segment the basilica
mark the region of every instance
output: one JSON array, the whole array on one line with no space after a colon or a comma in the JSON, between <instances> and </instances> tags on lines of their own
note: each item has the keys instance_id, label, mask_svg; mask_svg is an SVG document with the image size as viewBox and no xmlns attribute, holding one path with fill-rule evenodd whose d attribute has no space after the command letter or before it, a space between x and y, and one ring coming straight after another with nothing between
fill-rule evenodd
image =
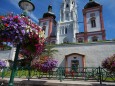
<instances>
[{"instance_id":1,"label":"basilica","mask_svg":"<svg viewBox=\"0 0 115 86\"><path fill-rule=\"evenodd\" d=\"M106 40L106 36L104 26L102 11L103 10L102 5L92 0L89 0L89 1L84 7L82 11L84 20L84 32L79 32L78 19L77 7L76 0L63 0L62 5L61 3L60 14L60 20L58 22L55 20L56 16L55 15L52 11L52 7L50 4L48 7L48 12L44 13L42 18L39 19L39 25L43 28L47 42L55 44L68 43L81 43L94 42L99 41Z\"/></svg>"},{"instance_id":2,"label":"basilica","mask_svg":"<svg viewBox=\"0 0 115 86\"><path fill-rule=\"evenodd\" d=\"M83 17L84 31L85 32L80 32L79 29L80 29L78 25L78 17L76 0L63 0L63 1L60 7L60 17L59 21L57 21L55 20L56 16L52 11L52 7L50 4L48 7L48 12L44 13L42 18L39 19L39 24L42 28L44 30L45 38L46 38L48 43L53 44L60 44L55 47L58 51L58 53L54 54L53 57L54 58L58 61L58 66L65 67L79 66L80 67L96 67L101 66L102 61L108 57L113 56L111 55L115 54L115 42L113 41L106 41L106 35L104 26L103 15L102 10L103 12L103 6L97 2L93 0L89 0L82 10Z\"/></svg>"}]
</instances>

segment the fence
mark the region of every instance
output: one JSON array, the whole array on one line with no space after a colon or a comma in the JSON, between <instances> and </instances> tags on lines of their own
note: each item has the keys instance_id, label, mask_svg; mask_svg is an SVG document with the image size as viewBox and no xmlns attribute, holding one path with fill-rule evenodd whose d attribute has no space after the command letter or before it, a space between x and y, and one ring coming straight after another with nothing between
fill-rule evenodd
<instances>
[{"instance_id":1,"label":"fence","mask_svg":"<svg viewBox=\"0 0 115 86\"><path fill-rule=\"evenodd\" d=\"M115 82L115 72L113 73L111 73L105 69L101 67L84 67L84 68L82 67L76 68L73 70L72 71L70 67L56 67L53 71L43 72L42 72L38 70L33 69L29 67L19 67L18 66L17 71L15 75L15 77L20 78L27 78L28 80L34 78L44 78L53 79L60 80L60 82L64 80L64 79L79 80L96 80L100 82L101 85L102 81L104 82L107 81L111 81ZM11 68L5 68L1 71L3 72L0 72L0 76L3 78L9 78L11 74Z\"/></svg>"}]
</instances>

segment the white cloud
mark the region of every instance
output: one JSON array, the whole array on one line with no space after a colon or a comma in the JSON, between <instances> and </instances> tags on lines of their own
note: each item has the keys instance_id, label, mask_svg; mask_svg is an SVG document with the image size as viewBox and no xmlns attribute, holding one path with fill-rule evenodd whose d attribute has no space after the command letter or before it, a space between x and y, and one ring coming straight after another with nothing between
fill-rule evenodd
<instances>
[{"instance_id":1,"label":"white cloud","mask_svg":"<svg viewBox=\"0 0 115 86\"><path fill-rule=\"evenodd\" d=\"M32 13L30 13L29 16L36 22L38 22L38 18Z\"/></svg>"},{"instance_id":2,"label":"white cloud","mask_svg":"<svg viewBox=\"0 0 115 86\"><path fill-rule=\"evenodd\" d=\"M18 4L20 0L10 0L10 2L13 6L14 5L18 10L19 8Z\"/></svg>"}]
</instances>

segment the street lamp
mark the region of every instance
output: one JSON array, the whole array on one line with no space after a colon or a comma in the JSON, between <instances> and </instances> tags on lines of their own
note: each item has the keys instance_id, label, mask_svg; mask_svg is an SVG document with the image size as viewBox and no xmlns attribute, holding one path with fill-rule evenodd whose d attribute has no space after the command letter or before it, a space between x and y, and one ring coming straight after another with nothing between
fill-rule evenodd
<instances>
[{"instance_id":1,"label":"street lamp","mask_svg":"<svg viewBox=\"0 0 115 86\"><path fill-rule=\"evenodd\" d=\"M20 8L23 10L23 15L26 16L28 12L30 12L34 11L35 7L33 3L32 4L31 0L20 0L22 1L18 1L20 2L18 3ZM16 51L15 55L14 62L11 75L10 78L10 80L8 86L14 86L13 81L14 83L15 72L16 74L17 64L18 56L20 48L20 44L17 44Z\"/></svg>"},{"instance_id":2,"label":"street lamp","mask_svg":"<svg viewBox=\"0 0 115 86\"><path fill-rule=\"evenodd\" d=\"M23 10L23 14L26 16L28 12L30 12L34 11L35 7L33 3L32 4L31 0L21 0L18 4L21 9Z\"/></svg>"}]
</instances>

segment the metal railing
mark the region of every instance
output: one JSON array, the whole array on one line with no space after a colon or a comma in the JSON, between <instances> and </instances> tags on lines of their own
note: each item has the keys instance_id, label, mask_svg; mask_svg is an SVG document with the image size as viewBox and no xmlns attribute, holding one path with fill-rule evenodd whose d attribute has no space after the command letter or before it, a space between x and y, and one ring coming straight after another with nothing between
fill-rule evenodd
<instances>
[{"instance_id":1,"label":"metal railing","mask_svg":"<svg viewBox=\"0 0 115 86\"><path fill-rule=\"evenodd\" d=\"M27 78L29 80L33 78L44 78L53 79L60 80L60 82L64 80L65 79L80 80L96 80L100 82L100 84L103 82L107 81L111 81L115 82L115 72L113 73L111 73L105 69L101 67L82 67L74 68L74 69L73 71L71 67L57 67L51 71L46 72L42 72L38 70L30 68L31 67L19 67L18 66L17 71L15 75L15 77L20 78ZM11 68L2 68L4 69L0 72L0 76L3 78L1 79L5 78L9 78L11 74Z\"/></svg>"}]
</instances>

